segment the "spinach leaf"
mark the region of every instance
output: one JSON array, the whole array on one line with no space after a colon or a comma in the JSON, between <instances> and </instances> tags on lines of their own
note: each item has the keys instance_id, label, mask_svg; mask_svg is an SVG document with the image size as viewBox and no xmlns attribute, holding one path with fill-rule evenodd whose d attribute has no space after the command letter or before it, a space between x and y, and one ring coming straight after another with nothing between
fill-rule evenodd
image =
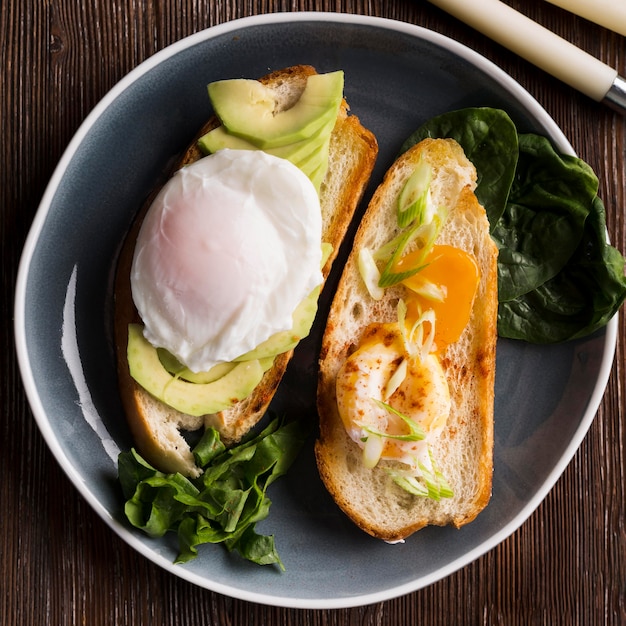
<instances>
[{"instance_id":1,"label":"spinach leaf","mask_svg":"<svg viewBox=\"0 0 626 626\"><path fill-rule=\"evenodd\" d=\"M597 195L593 200L591 213L586 221L583 237L568 264L559 274L536 289L514 300L500 304L498 314L498 327L500 336L540 343L553 343L583 337L606 325L617 312L626 298L626 279L624 275L625 260L619 252L607 243L604 205Z\"/></svg>"},{"instance_id":2,"label":"spinach leaf","mask_svg":"<svg viewBox=\"0 0 626 626\"><path fill-rule=\"evenodd\" d=\"M433 118L416 130L401 146L402 153L425 138L453 138L462 146L467 157L474 165L477 171L477 186L475 193L480 203L484 206L493 229L505 209L510 187L514 177L518 154L518 134L513 122L506 112L499 109L484 107L477 107L448 112Z\"/></svg>"},{"instance_id":3,"label":"spinach leaf","mask_svg":"<svg viewBox=\"0 0 626 626\"><path fill-rule=\"evenodd\" d=\"M518 134L512 121L500 109L468 108L443 114L426 123L408 138L402 147L403 151L426 137L449 137L457 140L477 169L478 183L476 195L488 214L491 234L498 246L498 335L538 343L552 343L585 336L607 324L625 300L624 259L618 250L606 243L605 207L597 195L598 179L590 167L579 158L558 153L547 138L533 134Z\"/></svg>"},{"instance_id":4,"label":"spinach leaf","mask_svg":"<svg viewBox=\"0 0 626 626\"><path fill-rule=\"evenodd\" d=\"M217 456L225 451L225 447L220 438L218 431L212 428L208 428L204 433L202 437L193 449L193 453L196 464L200 467L206 466Z\"/></svg>"},{"instance_id":5,"label":"spinach leaf","mask_svg":"<svg viewBox=\"0 0 626 626\"><path fill-rule=\"evenodd\" d=\"M206 543L222 543L229 551L236 550L242 557L259 564L275 563L284 568L276 550L273 537L260 535L255 532L256 523L266 518L270 508L270 501L266 494L268 486L286 472L296 457L307 435L307 430L299 420L283 424L275 418L260 434L250 436L237 446L226 449L214 429L208 428L192 452L204 468L203 474L197 479L188 479L178 473L165 475L146 462L134 449L120 454L118 460L119 478L126 501L124 509L127 518L132 525L155 537L160 537L171 531L178 533L179 553L175 562L182 563L197 557L199 545Z\"/></svg>"},{"instance_id":6,"label":"spinach leaf","mask_svg":"<svg viewBox=\"0 0 626 626\"><path fill-rule=\"evenodd\" d=\"M555 151L548 139L539 135L524 134L519 137L519 157L515 179L512 185L506 210L492 231L492 235L499 247L498 270L498 289L500 302L507 302L535 289L554 277L568 262L581 240L586 219L598 190L598 180L591 168L582 160L569 155L561 155Z\"/></svg>"}]
</instances>

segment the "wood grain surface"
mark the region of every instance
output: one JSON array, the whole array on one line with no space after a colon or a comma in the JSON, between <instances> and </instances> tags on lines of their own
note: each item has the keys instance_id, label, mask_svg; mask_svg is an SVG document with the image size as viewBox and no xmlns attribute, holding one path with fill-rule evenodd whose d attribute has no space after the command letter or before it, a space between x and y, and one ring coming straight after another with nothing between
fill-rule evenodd
<instances>
[{"instance_id":1,"label":"wood grain surface","mask_svg":"<svg viewBox=\"0 0 626 626\"><path fill-rule=\"evenodd\" d=\"M78 494L48 450L34 422L24 394L14 354L13 333L13 292L21 249L45 187L63 151L83 119L110 88L140 62L172 42L197 31L238 17L276 11L326 10L388 17L431 28L466 44L500 65L536 97L562 128L577 152L600 176L600 194L605 201L611 240L622 252L626 251L624 212L626 205L626 119L584 97L422 0L3 0L0 6L1 129L0 244L2 250L0 312L1 317L0 428L0 624L4 626L195 625L401 625L626 625L625 429L623 411L626 376L624 366L624 322L620 315L618 349L606 393L591 429L581 447L549 495L523 526L496 548L452 576L415 593L370 606L340 610L303 610L274 608L232 599L191 585L158 568L127 546L107 527ZM507 3L626 74L626 39L540 0L508 0Z\"/></svg>"}]
</instances>

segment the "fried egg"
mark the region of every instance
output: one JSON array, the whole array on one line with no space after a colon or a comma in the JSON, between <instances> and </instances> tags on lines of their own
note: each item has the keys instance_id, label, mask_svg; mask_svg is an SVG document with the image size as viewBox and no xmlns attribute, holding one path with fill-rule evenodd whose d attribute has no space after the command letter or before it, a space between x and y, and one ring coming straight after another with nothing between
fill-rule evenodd
<instances>
[{"instance_id":1,"label":"fried egg","mask_svg":"<svg viewBox=\"0 0 626 626\"><path fill-rule=\"evenodd\" d=\"M194 372L206 371L218 363L229 362L251 350L277 332L291 329L293 309L321 282L321 214L318 194L308 177L288 161L257 151L225 149L180 169L162 189L149 209L138 235L131 271L132 297L145 326L144 335L153 346L165 349Z\"/></svg>"}]
</instances>

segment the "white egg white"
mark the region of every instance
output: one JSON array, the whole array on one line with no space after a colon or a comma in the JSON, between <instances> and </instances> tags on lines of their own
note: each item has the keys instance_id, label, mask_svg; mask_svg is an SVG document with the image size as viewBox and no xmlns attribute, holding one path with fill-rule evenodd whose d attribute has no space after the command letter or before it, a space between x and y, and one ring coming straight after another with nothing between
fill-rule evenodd
<instances>
[{"instance_id":1,"label":"white egg white","mask_svg":"<svg viewBox=\"0 0 626 626\"><path fill-rule=\"evenodd\" d=\"M156 347L165 348L193 371L206 371L217 363L230 361L253 349L273 334L291 328L293 310L321 281L321 215L318 195L312 183L298 168L287 161L259 151L222 150L181 169L168 181L149 209L138 236L131 272L131 286L133 299L145 326L144 336Z\"/></svg>"}]
</instances>

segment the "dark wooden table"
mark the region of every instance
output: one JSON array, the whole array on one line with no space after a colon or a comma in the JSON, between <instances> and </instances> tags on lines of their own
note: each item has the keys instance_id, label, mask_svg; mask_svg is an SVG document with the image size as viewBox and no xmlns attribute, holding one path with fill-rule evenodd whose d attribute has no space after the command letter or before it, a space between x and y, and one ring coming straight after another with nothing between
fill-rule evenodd
<instances>
[{"instance_id":1,"label":"dark wooden table","mask_svg":"<svg viewBox=\"0 0 626 626\"><path fill-rule=\"evenodd\" d=\"M329 10L394 18L433 29L466 44L501 66L534 95L560 125L576 150L600 175L600 194L605 201L611 240L622 252L626 251L626 119L576 92L422 0L22 0L3 0L0 9L1 127L2 133L0 195L1 294L0 451L0 623L4 626L49 625L281 625L285 624L450 625L559 625L626 624L626 426L621 415L626 385L624 362L624 323L620 316L618 348L608 387L589 434L553 490L526 523L502 544L452 576L410 595L367 607L341 610L278 609L236 600L190 585L157 567L124 544L84 502L50 454L34 422L23 391L13 350L13 288L22 246L49 176L78 126L108 89L139 63L172 42L197 31L239 17L271 11ZM540 0L507 0L510 5L626 74L626 39Z\"/></svg>"}]
</instances>

